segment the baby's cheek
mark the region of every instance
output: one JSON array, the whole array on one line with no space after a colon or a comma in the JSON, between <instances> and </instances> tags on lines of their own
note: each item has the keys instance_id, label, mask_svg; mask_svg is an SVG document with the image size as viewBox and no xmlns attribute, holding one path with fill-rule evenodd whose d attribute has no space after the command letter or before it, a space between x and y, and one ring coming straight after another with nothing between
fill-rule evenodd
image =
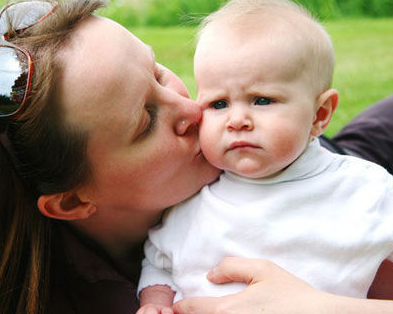
<instances>
[{"instance_id":1,"label":"baby's cheek","mask_svg":"<svg viewBox=\"0 0 393 314\"><path fill-rule=\"evenodd\" d=\"M220 153L218 150L218 144L214 138L208 134L203 133L205 132L200 132L200 137L199 137L201 149L203 154L209 163L215 166L215 167L219 167L221 166L221 162L222 156L221 158Z\"/></svg>"},{"instance_id":2,"label":"baby's cheek","mask_svg":"<svg viewBox=\"0 0 393 314\"><path fill-rule=\"evenodd\" d=\"M203 111L202 119L199 124L199 138L200 144L202 149L208 149L214 139L214 130L216 126L216 123L210 116L206 111Z\"/></svg>"},{"instance_id":3,"label":"baby's cheek","mask_svg":"<svg viewBox=\"0 0 393 314\"><path fill-rule=\"evenodd\" d=\"M202 149L205 149L206 146L208 146L209 139L207 127L206 129L206 123L205 123L202 121L201 120L199 127L199 141Z\"/></svg>"},{"instance_id":4,"label":"baby's cheek","mask_svg":"<svg viewBox=\"0 0 393 314\"><path fill-rule=\"evenodd\" d=\"M308 144L308 135L304 134L291 130L283 134L275 134L275 151L274 155L284 164L290 164L300 156Z\"/></svg>"},{"instance_id":5,"label":"baby's cheek","mask_svg":"<svg viewBox=\"0 0 393 314\"><path fill-rule=\"evenodd\" d=\"M213 141L213 139L207 135L202 131L202 133L200 130L199 139L200 145L203 153L206 158L210 158L210 156L214 154Z\"/></svg>"}]
</instances>

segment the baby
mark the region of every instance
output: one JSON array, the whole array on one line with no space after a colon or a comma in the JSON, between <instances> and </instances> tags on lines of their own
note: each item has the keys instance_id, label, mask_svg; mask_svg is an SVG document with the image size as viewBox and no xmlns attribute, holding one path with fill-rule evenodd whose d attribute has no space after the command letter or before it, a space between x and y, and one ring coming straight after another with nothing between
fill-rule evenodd
<instances>
[{"instance_id":1,"label":"baby","mask_svg":"<svg viewBox=\"0 0 393 314\"><path fill-rule=\"evenodd\" d=\"M338 94L331 86L334 64L334 52L330 38L324 28L303 9L291 2L283 0L233 0L205 20L202 27L194 59L195 74L198 90L198 101L204 110L200 130L201 149L209 162L224 171L218 182L203 188L200 193L167 212L161 225L151 230L145 248L146 257L140 281L141 313L150 307L161 313L169 312L175 294L175 300L195 296L220 296L240 292L246 285L238 283L216 285L207 281L206 274L226 256L237 256L269 259L317 288L327 292L355 297L365 297L381 261L389 257L393 250L393 178L381 167L354 157L333 154L321 147L317 138L326 128L338 104Z\"/></svg>"}]
</instances>

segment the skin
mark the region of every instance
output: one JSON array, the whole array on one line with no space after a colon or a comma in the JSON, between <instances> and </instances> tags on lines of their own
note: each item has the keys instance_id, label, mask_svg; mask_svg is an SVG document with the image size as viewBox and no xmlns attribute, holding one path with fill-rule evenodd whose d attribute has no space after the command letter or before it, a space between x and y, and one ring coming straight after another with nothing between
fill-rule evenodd
<instances>
[{"instance_id":1,"label":"skin","mask_svg":"<svg viewBox=\"0 0 393 314\"><path fill-rule=\"evenodd\" d=\"M224 23L217 23L204 30L197 47L194 60L194 68L198 91L198 102L204 111L200 132L200 141L203 152L209 162L221 169L234 172L239 175L251 178L273 177L280 173L301 155L314 135L319 135L319 129L314 126L318 121L317 113L320 106L318 92L308 84L308 78L311 74L309 68L304 69L304 57L310 54L305 43L298 40L297 45L306 47L298 49L287 42L292 42L293 32L289 27L275 31L274 28L256 32L236 31Z\"/></svg>"}]
</instances>

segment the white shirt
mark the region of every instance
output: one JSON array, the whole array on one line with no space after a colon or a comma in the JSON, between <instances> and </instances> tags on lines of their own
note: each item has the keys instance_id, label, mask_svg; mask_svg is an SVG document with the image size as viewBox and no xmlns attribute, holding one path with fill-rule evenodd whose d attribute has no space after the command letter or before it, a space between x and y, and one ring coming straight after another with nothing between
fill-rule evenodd
<instances>
[{"instance_id":1,"label":"white shirt","mask_svg":"<svg viewBox=\"0 0 393 314\"><path fill-rule=\"evenodd\" d=\"M285 171L272 179L246 179L230 173L224 173L216 183L204 187L201 192L167 212L162 224L149 231L149 239L145 245L145 258L139 287L139 291L145 287L158 284L171 286L177 293L175 300L195 296L220 296L238 292L246 286L240 283L220 285L211 284L206 278L206 273L226 256L236 256L268 259L322 291L355 297L365 297L379 266L393 252L393 178L382 167L355 157L333 154L320 146L318 140L313 140L307 150Z\"/></svg>"}]
</instances>

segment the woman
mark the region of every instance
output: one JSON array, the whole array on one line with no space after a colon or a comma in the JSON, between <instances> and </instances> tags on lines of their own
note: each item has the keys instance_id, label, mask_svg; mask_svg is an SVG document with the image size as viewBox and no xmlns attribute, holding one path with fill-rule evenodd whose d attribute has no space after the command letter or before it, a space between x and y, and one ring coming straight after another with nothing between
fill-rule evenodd
<instances>
[{"instance_id":1,"label":"woman","mask_svg":"<svg viewBox=\"0 0 393 314\"><path fill-rule=\"evenodd\" d=\"M41 309L42 302L49 303L49 313L121 313L133 313L138 306L133 284L139 271L139 247L149 228L158 220L162 209L180 201L194 193L203 185L215 179L219 172L208 164L200 153L196 125L200 118L200 109L190 100L183 84L175 75L155 62L151 49L122 27L111 21L90 16L90 12L99 7L102 2L93 0L61 3L41 21L26 29L18 28L18 16L9 14L17 30L7 32L8 41L29 51L34 67L32 85L26 104L13 116L3 116L1 124L8 129L2 135L1 158L1 278L1 308L3 313L14 313L18 307L21 312L35 313ZM12 12L25 14L37 8L15 6ZM85 249L79 238L85 239L95 250ZM43 6L36 1L29 4L37 5L44 10ZM124 296L124 302L116 302Z\"/></svg>"},{"instance_id":2,"label":"woman","mask_svg":"<svg viewBox=\"0 0 393 314\"><path fill-rule=\"evenodd\" d=\"M0 274L0 308L3 313L133 313L139 308L134 289L138 276L142 241L146 236L148 228L159 220L162 209L183 200L217 177L219 172L209 165L200 153L196 127L201 115L199 108L190 100L183 84L173 73L155 62L152 50L129 32L112 21L91 16L91 12L103 4L98 0L73 0L56 5L33 1L9 7L1 14L0 27L6 41L0 43L2 65L11 60L16 64L17 76L1 68L1 77L13 78L10 90L1 89L0 202L0 243L1 247ZM242 294L215 302L206 312L224 309L229 302L251 305L245 298L251 298L258 303L265 287L253 284ZM243 260L229 260L224 265L233 279L249 280L250 276L242 277L241 264ZM278 275L290 279L294 286L306 286L317 301L323 295L273 267ZM251 265L258 275L261 261ZM15 88L22 81L22 92Z\"/></svg>"}]
</instances>

